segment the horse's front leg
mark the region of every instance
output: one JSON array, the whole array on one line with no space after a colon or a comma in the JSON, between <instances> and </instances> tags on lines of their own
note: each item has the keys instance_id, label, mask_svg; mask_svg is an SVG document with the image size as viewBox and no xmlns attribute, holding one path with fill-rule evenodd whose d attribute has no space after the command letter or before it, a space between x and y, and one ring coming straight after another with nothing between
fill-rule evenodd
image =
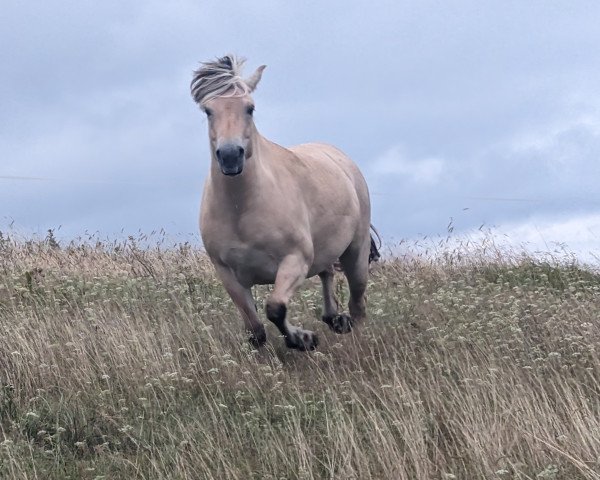
<instances>
[{"instance_id":1,"label":"horse's front leg","mask_svg":"<svg viewBox=\"0 0 600 480\"><path fill-rule=\"evenodd\" d=\"M249 334L249 341L257 348L266 342L266 333L265 328L258 316L255 303L250 288L242 286L228 266L215 264L216 271L230 297L239 311L245 326L246 330Z\"/></svg>"},{"instance_id":2,"label":"horse's front leg","mask_svg":"<svg viewBox=\"0 0 600 480\"><path fill-rule=\"evenodd\" d=\"M293 295L305 279L310 265L304 255L298 254L293 254L285 257L280 264L277 271L274 288L267 301L266 308L266 312L268 319L274 323L285 338L286 345L290 348L294 348L300 350L312 350L316 348L318 344L318 338L314 332L290 325L286 319L287 308L290 300Z\"/></svg>"}]
</instances>

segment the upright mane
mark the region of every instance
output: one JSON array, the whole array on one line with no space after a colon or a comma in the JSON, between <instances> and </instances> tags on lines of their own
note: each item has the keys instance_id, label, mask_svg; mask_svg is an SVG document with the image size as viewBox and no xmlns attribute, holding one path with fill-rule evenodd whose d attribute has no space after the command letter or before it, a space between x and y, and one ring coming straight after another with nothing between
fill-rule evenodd
<instances>
[{"instance_id":1,"label":"upright mane","mask_svg":"<svg viewBox=\"0 0 600 480\"><path fill-rule=\"evenodd\" d=\"M201 67L194 71L193 79L190 85L191 94L195 102L201 105L211 99L216 97L226 95L229 91L231 96L248 94L251 90L244 80L241 76L242 69L245 59L237 57L233 55L226 55L213 61L202 62Z\"/></svg>"}]
</instances>

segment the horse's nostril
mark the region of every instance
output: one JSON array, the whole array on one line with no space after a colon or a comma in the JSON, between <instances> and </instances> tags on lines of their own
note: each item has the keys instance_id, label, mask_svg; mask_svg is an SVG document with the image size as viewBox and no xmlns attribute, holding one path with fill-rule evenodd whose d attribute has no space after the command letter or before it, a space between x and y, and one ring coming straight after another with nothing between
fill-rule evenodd
<instances>
[{"instance_id":1,"label":"horse's nostril","mask_svg":"<svg viewBox=\"0 0 600 480\"><path fill-rule=\"evenodd\" d=\"M219 159L220 161L221 157L221 151L218 147L215 151L215 154L218 160Z\"/></svg>"},{"instance_id":2,"label":"horse's nostril","mask_svg":"<svg viewBox=\"0 0 600 480\"><path fill-rule=\"evenodd\" d=\"M240 146L238 146L238 154L240 157L244 155L244 148Z\"/></svg>"}]
</instances>

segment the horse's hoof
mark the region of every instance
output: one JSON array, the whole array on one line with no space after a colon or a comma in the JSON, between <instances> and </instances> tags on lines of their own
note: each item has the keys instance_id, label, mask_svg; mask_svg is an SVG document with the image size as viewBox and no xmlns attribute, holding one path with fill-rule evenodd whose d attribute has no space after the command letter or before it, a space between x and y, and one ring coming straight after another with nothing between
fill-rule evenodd
<instances>
[{"instance_id":1,"label":"horse's hoof","mask_svg":"<svg viewBox=\"0 0 600 480\"><path fill-rule=\"evenodd\" d=\"M254 348L258 348L262 346L266 342L267 338L265 329L264 328L251 332L249 332L249 335L248 340L250 343Z\"/></svg>"},{"instance_id":2,"label":"horse's hoof","mask_svg":"<svg viewBox=\"0 0 600 480\"><path fill-rule=\"evenodd\" d=\"M338 315L328 316L323 316L322 319L330 328L333 332L340 334L350 333L352 330L352 318L348 315L343 313Z\"/></svg>"},{"instance_id":3,"label":"horse's hoof","mask_svg":"<svg viewBox=\"0 0 600 480\"><path fill-rule=\"evenodd\" d=\"M303 330L299 328L293 328L295 329L290 329L289 333L285 336L286 347L302 351L314 350L318 345L319 341L317 336L314 332L307 330Z\"/></svg>"}]
</instances>

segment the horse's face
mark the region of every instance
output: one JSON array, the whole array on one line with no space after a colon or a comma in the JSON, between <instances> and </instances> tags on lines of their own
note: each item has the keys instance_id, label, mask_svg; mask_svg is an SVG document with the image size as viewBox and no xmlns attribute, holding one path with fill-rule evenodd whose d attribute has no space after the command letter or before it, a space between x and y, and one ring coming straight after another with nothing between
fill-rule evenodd
<instances>
[{"instance_id":1,"label":"horse's face","mask_svg":"<svg viewBox=\"0 0 600 480\"><path fill-rule=\"evenodd\" d=\"M253 120L254 104L249 94L244 96L218 97L209 100L203 107L208 119L209 127L209 135L212 153L218 163L222 173L229 176L234 176L242 173L245 161L252 156L252 138L255 133L255 128Z\"/></svg>"}]
</instances>

